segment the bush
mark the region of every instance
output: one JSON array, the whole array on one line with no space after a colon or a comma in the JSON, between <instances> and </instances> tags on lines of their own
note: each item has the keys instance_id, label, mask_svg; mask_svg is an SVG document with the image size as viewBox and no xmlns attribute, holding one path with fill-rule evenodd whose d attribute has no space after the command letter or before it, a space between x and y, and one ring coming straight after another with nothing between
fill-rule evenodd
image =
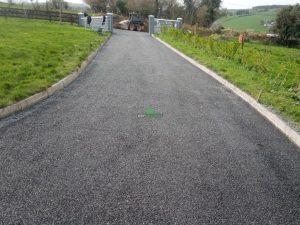
<instances>
[{"instance_id":1,"label":"bush","mask_svg":"<svg viewBox=\"0 0 300 225\"><path fill-rule=\"evenodd\" d=\"M280 10L277 15L275 28L274 29L279 35L282 44L289 45L292 39L295 39L300 37L300 6L298 3L297 5L288 7Z\"/></svg>"}]
</instances>

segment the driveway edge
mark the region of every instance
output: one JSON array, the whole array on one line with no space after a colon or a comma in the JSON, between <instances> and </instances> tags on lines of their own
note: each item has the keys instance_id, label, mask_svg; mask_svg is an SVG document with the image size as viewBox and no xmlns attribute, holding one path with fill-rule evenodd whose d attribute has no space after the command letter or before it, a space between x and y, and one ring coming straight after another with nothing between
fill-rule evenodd
<instances>
[{"instance_id":1,"label":"driveway edge","mask_svg":"<svg viewBox=\"0 0 300 225\"><path fill-rule=\"evenodd\" d=\"M25 99L13 104L6 107L0 109L0 119L1 119L17 112L25 109L49 97L58 91L62 90L66 87L80 75L83 70L87 67L110 38L112 34L110 34L107 38L101 45L100 47L99 47L86 58L86 60L81 63L80 68L65 77L61 80L54 84L46 90L33 95Z\"/></svg>"},{"instance_id":2,"label":"driveway edge","mask_svg":"<svg viewBox=\"0 0 300 225\"><path fill-rule=\"evenodd\" d=\"M182 53L170 45L158 38L154 36L153 35L154 38L179 55L189 62L209 75L237 95L246 102L258 112L262 115L268 120L285 135L294 143L299 147L300 147L300 134L292 128L275 114L259 103L252 97L245 92L241 90L237 87L228 81L223 78L219 75L206 67L198 63L198 62Z\"/></svg>"}]
</instances>

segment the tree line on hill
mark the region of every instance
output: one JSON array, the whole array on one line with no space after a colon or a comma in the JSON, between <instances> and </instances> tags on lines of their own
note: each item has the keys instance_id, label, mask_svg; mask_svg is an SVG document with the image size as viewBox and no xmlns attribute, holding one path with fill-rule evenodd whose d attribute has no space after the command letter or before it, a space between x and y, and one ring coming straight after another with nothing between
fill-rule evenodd
<instances>
[{"instance_id":1,"label":"tree line on hill","mask_svg":"<svg viewBox=\"0 0 300 225\"><path fill-rule=\"evenodd\" d=\"M221 14L220 5L222 0L185 0L181 1L175 0L83 0L90 5L92 10L96 12L105 12L109 10L123 15L128 15L129 12L139 12L142 16L146 17L151 14L156 17L165 18L175 19L179 17L183 18L185 22L193 25L195 24L206 27L210 26Z\"/></svg>"},{"instance_id":2,"label":"tree line on hill","mask_svg":"<svg viewBox=\"0 0 300 225\"><path fill-rule=\"evenodd\" d=\"M254 10L265 11L273 9L279 9L284 8L289 6L287 5L264 5L260 6L256 6L251 8Z\"/></svg>"}]
</instances>

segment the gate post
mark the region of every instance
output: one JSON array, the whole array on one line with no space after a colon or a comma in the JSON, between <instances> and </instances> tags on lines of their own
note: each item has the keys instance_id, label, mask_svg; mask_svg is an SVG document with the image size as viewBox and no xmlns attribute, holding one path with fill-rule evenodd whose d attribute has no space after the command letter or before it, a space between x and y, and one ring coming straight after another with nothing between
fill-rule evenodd
<instances>
[{"instance_id":1,"label":"gate post","mask_svg":"<svg viewBox=\"0 0 300 225\"><path fill-rule=\"evenodd\" d=\"M149 15L149 33L150 35L154 34L154 24L155 20L154 22L154 16L153 15Z\"/></svg>"},{"instance_id":2,"label":"gate post","mask_svg":"<svg viewBox=\"0 0 300 225\"><path fill-rule=\"evenodd\" d=\"M83 21L82 18L84 18L84 13L78 13L78 25L84 27L85 25L84 19Z\"/></svg>"},{"instance_id":3,"label":"gate post","mask_svg":"<svg viewBox=\"0 0 300 225\"><path fill-rule=\"evenodd\" d=\"M181 18L177 18L176 23L176 29L180 29L181 28L183 19Z\"/></svg>"},{"instance_id":4,"label":"gate post","mask_svg":"<svg viewBox=\"0 0 300 225\"><path fill-rule=\"evenodd\" d=\"M113 13L107 13L106 16L107 17L108 29L109 32L113 33Z\"/></svg>"}]
</instances>

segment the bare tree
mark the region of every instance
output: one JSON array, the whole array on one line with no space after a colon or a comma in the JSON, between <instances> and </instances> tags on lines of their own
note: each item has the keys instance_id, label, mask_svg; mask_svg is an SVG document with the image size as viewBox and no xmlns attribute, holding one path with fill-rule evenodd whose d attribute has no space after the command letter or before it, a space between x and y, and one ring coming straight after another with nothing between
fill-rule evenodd
<instances>
[{"instance_id":1,"label":"bare tree","mask_svg":"<svg viewBox=\"0 0 300 225\"><path fill-rule=\"evenodd\" d=\"M96 12L106 12L107 8L108 5L109 7L109 8L113 10L114 8L115 10L116 6L115 0L84 0L85 3L89 5L90 5L91 9Z\"/></svg>"},{"instance_id":2,"label":"bare tree","mask_svg":"<svg viewBox=\"0 0 300 225\"><path fill-rule=\"evenodd\" d=\"M196 23L196 18L197 10L200 5L202 1L200 0L184 0L184 2L186 13L186 18L189 23L194 24Z\"/></svg>"},{"instance_id":3,"label":"bare tree","mask_svg":"<svg viewBox=\"0 0 300 225\"><path fill-rule=\"evenodd\" d=\"M40 8L40 6L38 0L34 1L35 0L29 0L31 1L32 9L35 10L39 10Z\"/></svg>"},{"instance_id":4,"label":"bare tree","mask_svg":"<svg viewBox=\"0 0 300 225\"><path fill-rule=\"evenodd\" d=\"M13 0L7 0L8 6L9 9L13 3Z\"/></svg>"}]
</instances>

